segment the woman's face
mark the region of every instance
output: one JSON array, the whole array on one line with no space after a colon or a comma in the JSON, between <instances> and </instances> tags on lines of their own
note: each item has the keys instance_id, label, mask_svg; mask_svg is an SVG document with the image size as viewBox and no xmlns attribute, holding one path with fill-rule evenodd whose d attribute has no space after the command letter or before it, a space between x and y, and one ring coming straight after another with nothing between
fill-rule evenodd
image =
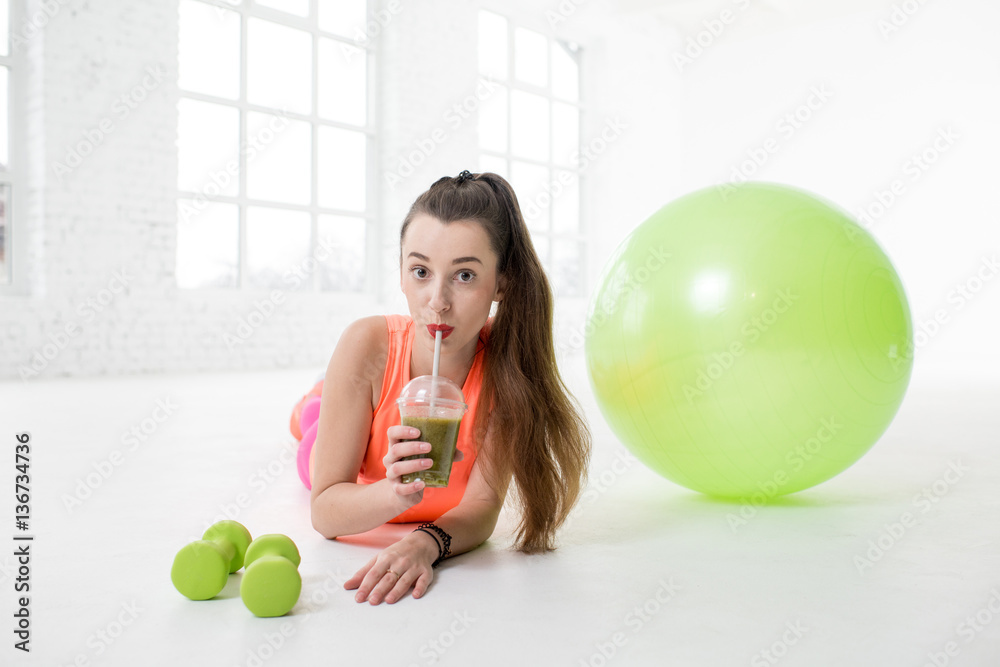
<instances>
[{"instance_id":1,"label":"woman's face","mask_svg":"<svg viewBox=\"0 0 1000 667\"><path fill-rule=\"evenodd\" d=\"M401 286L416 326L415 336L433 342L435 337L427 325L448 325L452 330L444 329L442 347L458 349L476 338L488 318L492 303L502 296L497 269L498 258L490 246L488 235L480 223L470 220L445 223L428 214L415 214L408 227L402 245Z\"/></svg>"}]
</instances>

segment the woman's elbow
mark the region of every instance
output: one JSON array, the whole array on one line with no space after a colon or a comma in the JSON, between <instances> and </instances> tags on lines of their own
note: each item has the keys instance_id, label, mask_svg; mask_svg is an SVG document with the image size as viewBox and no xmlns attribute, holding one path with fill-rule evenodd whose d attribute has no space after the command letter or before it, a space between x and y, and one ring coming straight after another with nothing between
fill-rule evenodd
<instances>
[{"instance_id":1,"label":"woman's elbow","mask_svg":"<svg viewBox=\"0 0 1000 667\"><path fill-rule=\"evenodd\" d=\"M339 532L329 519L328 515L329 511L328 503L323 502L319 496L312 499L310 507L311 523L314 529L320 534L327 539L335 539L339 536Z\"/></svg>"}]
</instances>

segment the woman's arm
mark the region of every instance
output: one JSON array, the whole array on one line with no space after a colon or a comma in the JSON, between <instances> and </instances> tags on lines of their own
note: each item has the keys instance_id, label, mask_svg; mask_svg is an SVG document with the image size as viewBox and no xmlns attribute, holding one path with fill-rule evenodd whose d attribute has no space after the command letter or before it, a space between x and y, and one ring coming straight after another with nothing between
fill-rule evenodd
<instances>
[{"instance_id":1,"label":"woman's arm","mask_svg":"<svg viewBox=\"0 0 1000 667\"><path fill-rule=\"evenodd\" d=\"M381 378L384 364L378 343L386 338L385 319L377 316L358 320L347 327L337 344L325 376L313 458L311 509L312 523L315 529L327 538L360 533L384 524L422 499L423 482L404 485L397 479L401 474L419 469L419 461L398 462L393 471L397 476L371 484L356 484L367 446L373 417L372 403L373 381ZM421 443L404 442L398 445L392 453L397 457L416 453ZM390 446L399 441L390 436Z\"/></svg>"},{"instance_id":2,"label":"woman's arm","mask_svg":"<svg viewBox=\"0 0 1000 667\"><path fill-rule=\"evenodd\" d=\"M479 458L473 465L468 486L460 504L433 522L451 537L450 550L452 556L471 551L487 541L494 531L503 503L503 498L493 491L487 483L480 467ZM408 538L431 537L422 531L413 534ZM437 542L434 541L434 558L438 556Z\"/></svg>"},{"instance_id":3,"label":"woman's arm","mask_svg":"<svg viewBox=\"0 0 1000 667\"><path fill-rule=\"evenodd\" d=\"M355 598L358 603L367 600L372 604L379 604L383 599L388 603L395 603L413 587L413 598L419 598L425 593L433 578L432 564L439 554L438 539L422 531L415 531L377 555L344 584L345 589L359 588ZM434 523L451 535L451 554L455 555L469 551L479 546L491 536L503 505L507 484L499 495L489 486L481 470L482 456L473 465L466 491L460 504L443 515Z\"/></svg>"}]
</instances>

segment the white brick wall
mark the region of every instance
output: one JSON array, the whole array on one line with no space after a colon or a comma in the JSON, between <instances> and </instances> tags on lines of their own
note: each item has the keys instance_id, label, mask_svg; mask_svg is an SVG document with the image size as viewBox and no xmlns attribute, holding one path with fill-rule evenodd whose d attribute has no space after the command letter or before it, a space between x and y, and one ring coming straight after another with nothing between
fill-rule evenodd
<instances>
[{"instance_id":1,"label":"white brick wall","mask_svg":"<svg viewBox=\"0 0 1000 667\"><path fill-rule=\"evenodd\" d=\"M373 294L359 297L288 293L243 343L231 347L225 341L270 298L270 293L178 290L174 274L176 244L177 0L141 4L123 0L30 0L29 16L44 5L58 9L41 32L26 42L26 150L31 176L19 210L18 229L26 237L27 295L0 297L0 377L34 379L59 376L281 367L324 367L344 326L358 317L379 312L408 312L399 288L398 227L413 198L440 176L478 167L475 117L454 124L448 110L477 92L477 4L432 0L378 1L386 19L370 38L376 52L379 84L374 118L379 135L377 166L371 170L381 189L376 236L377 278ZM543 5L524 2L507 5L484 1L484 5L501 13L520 12L524 25L547 31ZM579 331L583 301L559 305L557 331ZM586 137L616 111L614 100L595 100L583 130ZM69 174L57 174L56 163L66 164L70 151L88 148L80 142L96 145ZM401 159L414 166L412 174L391 185L385 174L399 172ZM121 97L135 90L144 98L125 114ZM150 67L163 70L162 81L146 78L148 91L141 89ZM612 150L599 171L615 172ZM116 274L124 271L128 284L117 292Z\"/></svg>"},{"instance_id":2,"label":"white brick wall","mask_svg":"<svg viewBox=\"0 0 1000 667\"><path fill-rule=\"evenodd\" d=\"M377 296L347 298L326 294L282 294L283 300L243 343L230 348L223 335L234 335L270 293L180 291L175 285L176 211L177 2L136 3L127 1L33 0L27 14L56 9L42 31L26 42L26 150L31 176L18 222L27 239L28 294L0 297L0 377L36 379L57 376L304 366L325 367L340 332L349 321L374 312L407 312L398 287L398 226L413 198L439 176L477 167L476 128L472 117L457 126L445 120L447 110L474 92L477 84L476 9L471 3L425 0L404 1L371 39L377 51L380 82L376 120L380 139L378 176L382 190ZM384 172L398 170L400 158L422 163L394 187L389 187ZM74 165L73 151L84 152L94 147L69 174L57 174L57 164ZM144 97L133 109L123 105L122 95ZM435 148L429 155L411 159L430 140ZM149 68L159 68L163 78L149 77Z\"/></svg>"}]
</instances>

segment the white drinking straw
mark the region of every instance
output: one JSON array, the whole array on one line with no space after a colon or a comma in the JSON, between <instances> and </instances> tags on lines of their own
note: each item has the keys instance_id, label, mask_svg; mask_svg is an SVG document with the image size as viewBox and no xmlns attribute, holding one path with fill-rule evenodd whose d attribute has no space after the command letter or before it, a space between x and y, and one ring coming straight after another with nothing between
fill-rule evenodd
<instances>
[{"instance_id":1,"label":"white drinking straw","mask_svg":"<svg viewBox=\"0 0 1000 667\"><path fill-rule=\"evenodd\" d=\"M433 380L432 378L431 409L433 410L435 406L435 402L437 385L437 378L439 371L439 367L442 339L442 332L439 328L435 333L435 346L432 372Z\"/></svg>"}]
</instances>

